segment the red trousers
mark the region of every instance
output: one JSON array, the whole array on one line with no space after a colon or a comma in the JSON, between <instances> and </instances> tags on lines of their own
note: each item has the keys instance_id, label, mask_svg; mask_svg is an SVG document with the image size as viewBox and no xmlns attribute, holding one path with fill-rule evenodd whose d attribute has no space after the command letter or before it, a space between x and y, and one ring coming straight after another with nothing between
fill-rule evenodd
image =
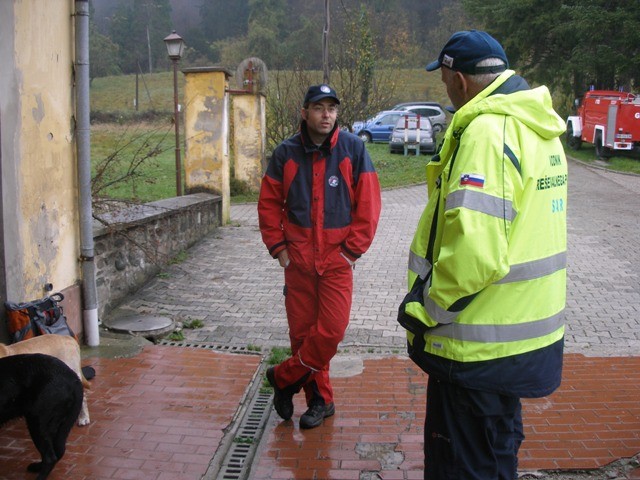
<instances>
[{"instance_id":1,"label":"red trousers","mask_svg":"<svg viewBox=\"0 0 640 480\"><path fill-rule=\"evenodd\" d=\"M321 399L326 404L333 402L333 391L329 377L329 364L344 336L349 320L352 300L353 280L353 272L351 266L345 260L344 264L325 272L321 275L300 270L292 263L285 270L285 305L288 322L292 357L278 365L275 370L275 377L279 388L293 386L304 388L307 406Z\"/></svg>"}]
</instances>

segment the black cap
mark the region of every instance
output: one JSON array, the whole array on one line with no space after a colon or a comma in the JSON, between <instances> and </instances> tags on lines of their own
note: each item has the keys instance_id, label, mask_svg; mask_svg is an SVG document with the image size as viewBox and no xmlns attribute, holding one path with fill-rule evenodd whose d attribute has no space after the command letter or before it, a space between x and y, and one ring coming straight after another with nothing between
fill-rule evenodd
<instances>
[{"instance_id":1,"label":"black cap","mask_svg":"<svg viewBox=\"0 0 640 480\"><path fill-rule=\"evenodd\" d=\"M442 50L437 60L432 62L426 66L426 71L433 71L439 68L443 65L453 70L468 74L487 73L498 73L504 71L509 65L506 55L503 48L498 41L484 31L471 30L457 32L452 35ZM506 65L481 67L475 67L478 62L490 58L497 58L502 60Z\"/></svg>"},{"instance_id":2,"label":"black cap","mask_svg":"<svg viewBox=\"0 0 640 480\"><path fill-rule=\"evenodd\" d=\"M317 102L322 99L327 98L333 98L338 105L340 102L336 92L329 86L325 84L310 86L305 96L303 104L306 105L312 102Z\"/></svg>"}]
</instances>

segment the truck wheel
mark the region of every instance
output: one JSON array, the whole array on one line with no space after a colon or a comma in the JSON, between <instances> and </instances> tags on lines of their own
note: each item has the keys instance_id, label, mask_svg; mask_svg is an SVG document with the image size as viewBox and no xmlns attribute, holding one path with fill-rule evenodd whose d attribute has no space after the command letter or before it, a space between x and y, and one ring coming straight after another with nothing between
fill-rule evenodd
<instances>
[{"instance_id":1,"label":"truck wheel","mask_svg":"<svg viewBox=\"0 0 640 480\"><path fill-rule=\"evenodd\" d=\"M582 142L581 138L578 136L574 136L573 129L571 124L567 125L566 138L566 142L569 148L576 151L580 149Z\"/></svg>"},{"instance_id":2,"label":"truck wheel","mask_svg":"<svg viewBox=\"0 0 640 480\"><path fill-rule=\"evenodd\" d=\"M606 159L611 156L611 149L604 146L602 137L602 133L597 133L595 139L595 146L596 156L599 158Z\"/></svg>"}]
</instances>

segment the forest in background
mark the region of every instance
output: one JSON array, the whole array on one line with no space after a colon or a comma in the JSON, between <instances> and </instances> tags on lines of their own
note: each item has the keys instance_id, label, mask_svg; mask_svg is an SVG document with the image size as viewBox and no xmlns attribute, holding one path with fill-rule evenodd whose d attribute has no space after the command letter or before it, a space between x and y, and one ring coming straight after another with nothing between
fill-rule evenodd
<instances>
[{"instance_id":1,"label":"forest in background","mask_svg":"<svg viewBox=\"0 0 640 480\"><path fill-rule=\"evenodd\" d=\"M621 0L480 0L330 0L329 62L344 61L347 55L355 68L421 67L436 56L448 37L457 30L475 28L487 30L503 43L512 65L534 83L543 83L566 95L578 95L590 87L635 90L640 72L640 10L635 2ZM170 66L162 39L174 29L185 39L187 47L181 66L221 65L233 71L244 58L259 57L271 69L322 69L322 33L325 23L324 1L287 0L91 0L92 23L91 38L91 60L92 78L109 75L166 70Z\"/></svg>"},{"instance_id":2,"label":"forest in background","mask_svg":"<svg viewBox=\"0 0 640 480\"><path fill-rule=\"evenodd\" d=\"M173 105L170 66L163 40L174 29L185 39L187 47L179 68L220 65L234 72L242 60L259 56L269 69L266 95L267 117L267 153L299 127L300 101L308 85L322 81L322 43L325 1L314 0L91 0L90 64L92 81L92 147L96 168L113 169L96 177L103 185L94 184L92 190L121 198L147 199L164 198L175 190L171 141L166 140L172 128ZM617 0L430 0L330 0L329 58L332 85L341 93L340 124L348 126L400 101L432 100L448 102L438 74L427 74L423 67L436 56L453 31L474 28L489 30L505 46L511 65L533 85L548 84L557 110L563 118L572 110L573 100L591 86L636 91L640 62L640 11L633 2ZM378 166L400 171L406 162L390 163L388 158L376 158ZM149 148L135 147L134 154L127 153L126 147L139 140ZM154 188L164 181L161 193L144 193L145 187ZM113 191L115 185L124 184L125 192ZM148 167L148 174L140 174L140 170ZM157 165L166 166L163 175Z\"/></svg>"},{"instance_id":3,"label":"forest in background","mask_svg":"<svg viewBox=\"0 0 640 480\"><path fill-rule=\"evenodd\" d=\"M324 1L279 0L91 0L96 35L105 36L118 47L117 62L123 73L133 73L139 62L145 72L167 66L166 55L163 51L162 39L174 29L185 39L188 47L187 61L234 65L244 58L254 56L261 58L272 68L279 69L299 64L311 69L321 68L322 31L325 23ZM344 29L364 15L368 20L376 48L384 59L399 54L410 65L413 53L419 53L425 59L431 56L423 48L430 43L428 38L439 22L438 16L443 6L452 3L441 0L420 1L406 0L330 0L330 36L337 45L344 36Z\"/></svg>"}]
</instances>

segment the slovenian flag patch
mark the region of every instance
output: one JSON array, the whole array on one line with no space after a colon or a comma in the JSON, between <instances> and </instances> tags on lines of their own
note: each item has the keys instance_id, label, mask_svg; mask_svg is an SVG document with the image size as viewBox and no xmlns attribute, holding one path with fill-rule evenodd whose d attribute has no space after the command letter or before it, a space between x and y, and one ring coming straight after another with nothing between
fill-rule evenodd
<instances>
[{"instance_id":1,"label":"slovenian flag patch","mask_svg":"<svg viewBox=\"0 0 640 480\"><path fill-rule=\"evenodd\" d=\"M476 187L483 188L485 180L485 176L478 174L471 174L465 173L461 174L460 181L460 186L472 186Z\"/></svg>"}]
</instances>

